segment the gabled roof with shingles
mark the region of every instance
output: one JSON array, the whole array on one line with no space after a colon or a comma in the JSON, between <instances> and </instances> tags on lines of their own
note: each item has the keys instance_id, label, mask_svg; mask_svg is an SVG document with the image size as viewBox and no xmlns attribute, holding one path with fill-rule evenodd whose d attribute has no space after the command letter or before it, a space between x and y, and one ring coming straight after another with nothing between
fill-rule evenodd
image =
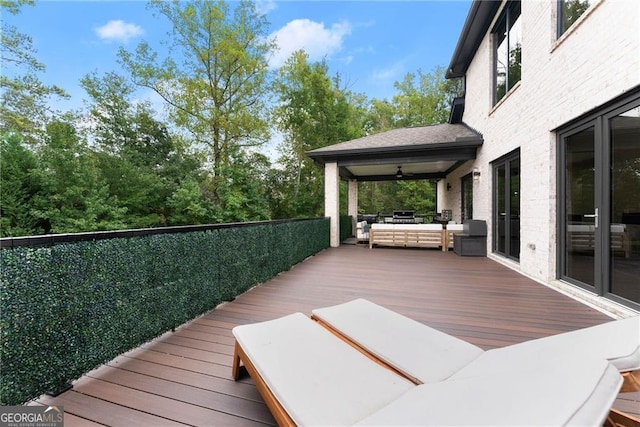
<instances>
[{"instance_id":1,"label":"gabled roof with shingles","mask_svg":"<svg viewBox=\"0 0 640 427\"><path fill-rule=\"evenodd\" d=\"M306 152L311 157L321 157L332 154L339 155L345 155L366 152L393 151L409 151L432 148L439 148L444 145L452 148L458 145L467 145L471 144L482 145L482 135L463 124L452 124L446 123L436 125L395 129L336 144Z\"/></svg>"}]
</instances>

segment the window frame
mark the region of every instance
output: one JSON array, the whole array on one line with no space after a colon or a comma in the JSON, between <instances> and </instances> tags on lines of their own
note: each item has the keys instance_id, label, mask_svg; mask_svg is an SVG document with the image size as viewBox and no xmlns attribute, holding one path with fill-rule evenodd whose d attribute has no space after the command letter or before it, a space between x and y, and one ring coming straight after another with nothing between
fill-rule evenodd
<instances>
[{"instance_id":1,"label":"window frame","mask_svg":"<svg viewBox=\"0 0 640 427\"><path fill-rule=\"evenodd\" d=\"M590 11L597 2L592 0L586 0L590 2L588 7L583 12L571 25L564 29L565 10L564 5L568 0L557 0L557 25L556 38L559 39L566 33L568 33L581 19L584 16Z\"/></svg>"},{"instance_id":2,"label":"window frame","mask_svg":"<svg viewBox=\"0 0 640 427\"><path fill-rule=\"evenodd\" d=\"M567 213L566 191L567 179L565 171L567 156L565 140L569 137L589 127L594 127L595 172L595 207L599 208L599 220L601 224L611 225L612 213L612 171L611 120L632 108L640 107L640 84L616 98L555 129L558 152L557 158L556 185L557 196L556 201L556 278L579 287L636 310L640 310L640 303L628 299L613 292L610 232L606 227L600 227L597 231L596 244L594 254L600 262L596 264L594 272L594 286L574 280L566 274L567 259L565 251L567 228L565 221Z\"/></svg>"},{"instance_id":3,"label":"window frame","mask_svg":"<svg viewBox=\"0 0 640 427\"><path fill-rule=\"evenodd\" d=\"M511 50L510 30L521 15L521 0L510 0L504 7L491 32L492 42L493 65L492 88L492 101L494 106L498 104L501 100L506 98L507 94L512 90L521 79L521 74L519 79L513 83L509 81L509 73L511 66L509 59ZM498 50L500 46L498 42L500 35L500 30L504 28L507 47L507 56L505 78L505 93L498 99ZM512 16L516 10L518 15Z\"/></svg>"}]
</instances>

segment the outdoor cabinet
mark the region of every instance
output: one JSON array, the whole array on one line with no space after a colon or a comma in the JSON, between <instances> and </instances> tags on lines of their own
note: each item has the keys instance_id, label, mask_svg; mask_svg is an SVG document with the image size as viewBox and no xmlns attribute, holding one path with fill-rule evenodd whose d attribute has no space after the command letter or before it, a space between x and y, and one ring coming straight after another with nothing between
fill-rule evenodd
<instances>
[{"instance_id":1,"label":"outdoor cabinet","mask_svg":"<svg viewBox=\"0 0 640 427\"><path fill-rule=\"evenodd\" d=\"M463 226L463 232L459 234L454 234L454 253L460 256L486 256L486 246L487 228L486 221L480 220L465 220Z\"/></svg>"}]
</instances>

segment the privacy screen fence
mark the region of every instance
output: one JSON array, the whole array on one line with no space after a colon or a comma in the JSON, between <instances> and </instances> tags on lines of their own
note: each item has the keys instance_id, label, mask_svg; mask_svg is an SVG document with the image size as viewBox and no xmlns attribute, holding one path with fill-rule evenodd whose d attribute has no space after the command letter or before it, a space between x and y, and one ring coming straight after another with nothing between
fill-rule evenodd
<instances>
[{"instance_id":1,"label":"privacy screen fence","mask_svg":"<svg viewBox=\"0 0 640 427\"><path fill-rule=\"evenodd\" d=\"M329 219L317 219L217 225L40 237L30 239L3 239L0 257L0 405L21 404L46 392L60 390L67 383L99 365L168 331L290 268L297 263L329 246Z\"/></svg>"}]
</instances>

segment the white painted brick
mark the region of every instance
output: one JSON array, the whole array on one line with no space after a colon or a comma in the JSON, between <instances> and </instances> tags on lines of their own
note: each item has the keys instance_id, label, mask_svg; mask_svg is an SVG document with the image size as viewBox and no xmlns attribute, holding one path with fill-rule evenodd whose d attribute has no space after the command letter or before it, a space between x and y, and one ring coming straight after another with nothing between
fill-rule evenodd
<instances>
[{"instance_id":1,"label":"white painted brick","mask_svg":"<svg viewBox=\"0 0 640 427\"><path fill-rule=\"evenodd\" d=\"M464 122L484 135L484 144L474 162L468 162L440 183L438 205L453 209L455 220L460 221L460 178L477 166L482 172L480 180L474 182L474 218L487 220L490 226L492 215L492 172L490 162L518 148L521 150L521 235L520 268L522 272L543 281L550 281L556 279L556 143L556 135L550 131L640 84L640 0L601 0L577 27L556 46L556 0L522 0L522 32L523 48L522 79L519 85L495 110L492 105L492 57L490 35L485 36L468 70ZM446 192L446 181L452 185L452 191ZM528 243L535 244L535 251L527 247Z\"/></svg>"}]
</instances>

